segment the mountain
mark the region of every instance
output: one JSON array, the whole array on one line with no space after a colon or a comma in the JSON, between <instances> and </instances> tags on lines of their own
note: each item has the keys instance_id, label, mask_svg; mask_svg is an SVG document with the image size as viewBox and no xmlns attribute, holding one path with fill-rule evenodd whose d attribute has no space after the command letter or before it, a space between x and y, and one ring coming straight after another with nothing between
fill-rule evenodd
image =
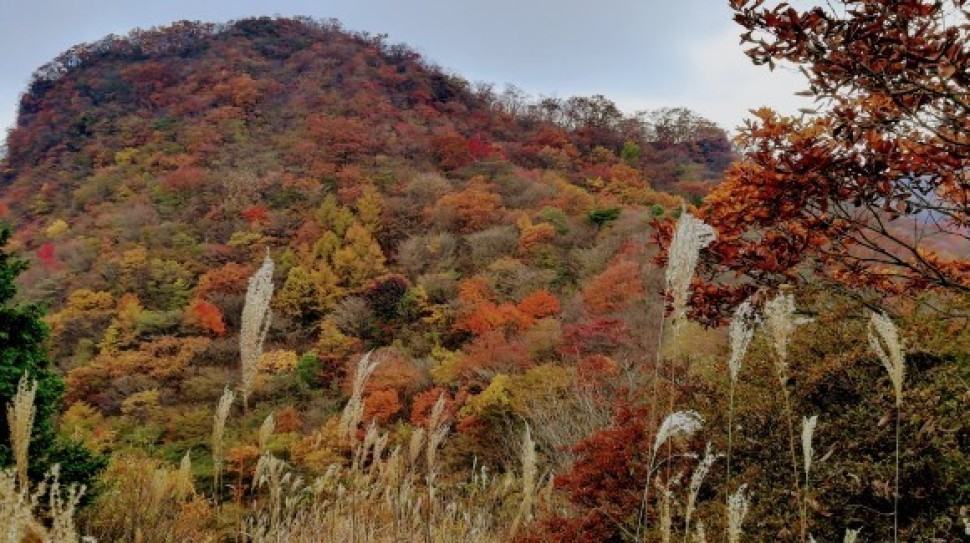
<instances>
[{"instance_id":1,"label":"mountain","mask_svg":"<svg viewBox=\"0 0 970 543\"><path fill-rule=\"evenodd\" d=\"M49 352L68 382L59 432L103 453L147 449L173 462L191 449L207 456L213 409L224 388L238 385L240 321L249 279L267 255L275 261L273 317L252 398L229 443L242 448L268 412L276 412L280 455L304 472L323 472L329 457L317 450L348 392L347 377L362 354L375 349L382 361L364 393L364 418L398 430L425 421L435 400L443 393L459 430L445 452L455 469L510 463L515 447L494 442L506 424L532 412L553 416L549 402L572 387L620 374L655 345L661 274L648 263L653 252L650 221L677 214L686 201L699 199L717 180L733 154L723 130L686 110L676 108L627 117L605 96L537 100L465 81L380 36L345 31L334 21L258 18L219 25L187 22L76 46L37 70L24 95L0 170L0 219L14 226L12 249L29 257L32 267L20 277L21 296L48 305ZM550 451L563 450L562 438L537 430L537 438ZM202 467L207 482L213 459L204 457Z\"/></svg>"},{"instance_id":2,"label":"mountain","mask_svg":"<svg viewBox=\"0 0 970 543\"><path fill-rule=\"evenodd\" d=\"M705 260L726 240L765 245L766 251L742 255L746 263L778 265L772 243L784 236L811 239L816 227L764 229L758 221L795 211L801 188L779 184L810 152L792 157L775 148L779 125L769 123L759 137L770 138L725 169L734 151L720 128L682 108L626 115L606 97L529 98L513 87L470 84L382 36L348 32L333 20L253 18L220 25L185 22L77 46L36 70L0 161L0 220L15 234L0 250L6 294L1 313L22 319L12 326L0 322L1 405L10 401L28 351L30 367L43 368L41 311L46 305L47 351L57 370L38 394L43 435L26 449L35 483L44 463L64 457L61 482L92 479L87 505L78 505L79 531L100 541L667 541L667 530L725 533L740 521L749 540L847 540L846 529L864 529L864 538L889 541L898 523L903 540L960 540L969 464L966 293L900 295L893 312L872 314L872 305L853 290L816 281L805 266L804 281L775 291L760 289L733 318L730 335L665 315L662 291L688 292L690 262L712 237L709 227L682 213L716 186L698 216L719 202L745 225L744 233L719 230ZM36 540L72 541L75 494L33 503L11 470L0 470L0 499ZM708 283L710 268L684 303L697 310L704 298L743 280L744 269ZM679 239L669 270L684 290L668 289L657 243ZM839 28L821 23L823 11L802 19L765 17L773 29L782 21L815 31ZM26 422L33 403L26 380L16 393ZM45 538L34 515L65 536ZM752 155L777 164L775 171L751 166ZM2 337L29 328L11 349ZM798 167L814 189L818 173Z\"/></svg>"},{"instance_id":3,"label":"mountain","mask_svg":"<svg viewBox=\"0 0 970 543\"><path fill-rule=\"evenodd\" d=\"M34 266L23 278L24 295L50 305L54 356L73 381L69 399L93 402L110 415L119 413L126 396L149 388L178 393L189 375L183 372L121 386L135 378L130 373L87 384L86 373L110 369L119 353L154 353L163 347L190 358L184 365L192 372L218 366L230 382L245 281L267 249L277 261L277 318L269 340L275 347L311 354L320 350L320 331L338 333L355 348L325 357L338 366L362 349L397 344L409 362L426 359L437 346L462 353L482 339L484 329L501 329L504 342L528 333L540 314L513 325L488 315L486 325L465 323L482 302L499 314L536 292L551 293L568 312L567 327L612 317L639 298L587 300L603 273L631 274L647 248L648 220L678 209L682 200L654 186L695 198L716 180L732 153L722 130L685 110L667 110L627 118L604 96L530 101L513 90L498 94L488 85L474 86L381 37L343 31L335 21L258 18L218 25L187 22L76 46L37 70L21 101L17 125L10 133L0 189L0 213L16 227L15 246L33 255ZM559 342L540 353L516 353L516 370L564 359ZM474 302L461 298L471 283L481 290Z\"/></svg>"}]
</instances>

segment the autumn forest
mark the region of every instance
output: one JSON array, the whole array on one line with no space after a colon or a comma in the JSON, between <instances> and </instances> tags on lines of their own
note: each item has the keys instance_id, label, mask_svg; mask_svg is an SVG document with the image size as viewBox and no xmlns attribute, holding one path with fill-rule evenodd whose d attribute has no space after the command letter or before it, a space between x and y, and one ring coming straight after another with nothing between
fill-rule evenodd
<instances>
[{"instance_id":1,"label":"autumn forest","mask_svg":"<svg viewBox=\"0 0 970 543\"><path fill-rule=\"evenodd\" d=\"M35 71L0 156L0 527L5 542L447 542L966 541L970 533L970 13L966 0L841 0L800 7L765 0L730 0L740 38L751 61L768 71L783 63L799 70L815 107L794 117L756 108L735 136L686 107L625 113L607 96L546 97L466 80L382 35L347 30L335 19L260 17L218 24L184 21L75 46Z\"/></svg>"}]
</instances>

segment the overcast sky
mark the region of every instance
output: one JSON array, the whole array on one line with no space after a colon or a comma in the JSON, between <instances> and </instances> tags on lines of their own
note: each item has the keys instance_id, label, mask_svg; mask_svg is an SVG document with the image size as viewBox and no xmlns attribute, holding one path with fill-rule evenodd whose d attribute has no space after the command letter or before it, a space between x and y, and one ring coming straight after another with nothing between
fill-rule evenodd
<instances>
[{"instance_id":1,"label":"overcast sky","mask_svg":"<svg viewBox=\"0 0 970 543\"><path fill-rule=\"evenodd\" d=\"M219 22L254 15L305 15L317 18L338 18L347 29L389 34L389 41L408 43L427 58L473 82L511 83L534 95L559 96L604 94L626 111L679 106L687 106L729 130L740 124L749 110L766 104L786 113L806 104L792 94L803 86L797 73L751 66L738 44L738 28L732 21L726 0L281 0L274 1L242 0L0 0L0 138L14 123L18 98L25 88L34 69L76 43L94 41L110 33L124 34L133 28L147 28L185 19Z\"/></svg>"}]
</instances>

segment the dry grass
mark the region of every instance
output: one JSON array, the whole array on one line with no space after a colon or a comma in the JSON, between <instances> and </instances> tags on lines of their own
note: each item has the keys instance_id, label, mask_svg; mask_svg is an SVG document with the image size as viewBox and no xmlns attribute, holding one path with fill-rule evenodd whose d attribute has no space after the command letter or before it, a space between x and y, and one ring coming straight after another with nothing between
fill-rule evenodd
<instances>
[{"instance_id":1,"label":"dry grass","mask_svg":"<svg viewBox=\"0 0 970 543\"><path fill-rule=\"evenodd\" d=\"M518 520L531 513L537 499L535 489L536 473L534 444L528 432L523 440L523 477L519 485L510 475L496 477L483 470L476 471L470 480L442 484L439 480L438 450L448 433L448 423L444 415L444 402L442 397L436 404L426 426L413 432L406 447L396 446L389 450L389 435L370 425L363 439L356 439L356 431L348 434L349 462L332 464L323 476L306 482L291 472L284 462L264 453L257 468L258 487L268 489L268 499L253 499L254 514L247 520L245 537L254 542L291 542L296 543L324 541L345 542L455 541L502 542L510 540ZM359 419L355 403L348 403L344 412L344 421ZM364 359L358 367L364 374L373 362ZM518 502L509 500L522 488Z\"/></svg>"},{"instance_id":2,"label":"dry grass","mask_svg":"<svg viewBox=\"0 0 970 543\"><path fill-rule=\"evenodd\" d=\"M55 465L42 481L31 491L28 486L18 483L14 472L10 470L0 471L0 540L12 543L37 542L52 543L76 543L83 540L79 536L74 519L78 504L85 491L83 487L73 485L63 488L59 481L59 467ZM44 527L43 520L48 521L49 529Z\"/></svg>"}]
</instances>

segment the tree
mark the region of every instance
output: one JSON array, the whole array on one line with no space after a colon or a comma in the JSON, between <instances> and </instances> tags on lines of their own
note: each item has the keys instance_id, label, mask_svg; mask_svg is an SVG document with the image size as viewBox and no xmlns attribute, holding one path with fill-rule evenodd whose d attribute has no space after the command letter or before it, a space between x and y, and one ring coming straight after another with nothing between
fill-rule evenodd
<instances>
[{"instance_id":1,"label":"tree","mask_svg":"<svg viewBox=\"0 0 970 543\"><path fill-rule=\"evenodd\" d=\"M783 3L748 0L731 0L737 22L746 29L741 40L752 47L746 51L755 64L792 63L807 77L809 88L804 94L814 98L819 109L797 118L784 117L764 108L739 132L743 158L728 169L725 180L707 199L702 218L719 229L719 240L710 250L728 269L747 275L757 283L794 282L800 267L808 262L821 277L853 285L874 287L876 292L891 293L913 288L934 288L970 292L970 261L944 256L945 243L958 258L970 237L970 115L970 24L965 0L843 0L801 10Z\"/></svg>"},{"instance_id":2,"label":"tree","mask_svg":"<svg viewBox=\"0 0 970 543\"><path fill-rule=\"evenodd\" d=\"M363 287L372 279L384 273L385 269L384 265L385 259L380 247L365 227L358 222L354 222L347 229L342 247L336 250L332 258L334 270L340 279L341 283L352 289Z\"/></svg>"},{"instance_id":3,"label":"tree","mask_svg":"<svg viewBox=\"0 0 970 543\"><path fill-rule=\"evenodd\" d=\"M7 406L15 395L19 381L24 374L37 383L35 402L36 411L29 450L31 458L31 475L38 479L53 462L65 464L60 481L68 482L91 478L104 464L76 444L57 444L54 438L53 423L64 389L64 382L52 368L43 347L49 331L42 320L42 309L37 305L17 302L15 279L26 267L25 262L2 250L10 238L10 230L0 224L0 405ZM0 467L11 465L10 431L6 424L0 424ZM77 471L75 467L86 471Z\"/></svg>"}]
</instances>

